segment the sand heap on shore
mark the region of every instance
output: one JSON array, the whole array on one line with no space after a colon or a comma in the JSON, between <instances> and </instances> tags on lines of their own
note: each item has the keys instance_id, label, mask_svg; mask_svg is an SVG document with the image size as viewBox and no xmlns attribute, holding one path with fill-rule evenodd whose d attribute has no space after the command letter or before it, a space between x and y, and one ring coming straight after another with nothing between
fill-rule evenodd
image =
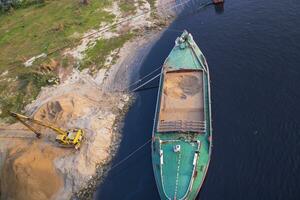
<instances>
[{"instance_id":1,"label":"sand heap on shore","mask_svg":"<svg viewBox=\"0 0 300 200\"><path fill-rule=\"evenodd\" d=\"M37 199L44 200L49 199L62 187L63 183L62 178L58 176L53 163L53 159L58 155L63 154L62 150L54 148L47 144L41 145L40 142L25 142L20 140L15 142L15 146L11 147L6 153L6 158L3 164L1 175L1 199Z\"/></svg>"}]
</instances>

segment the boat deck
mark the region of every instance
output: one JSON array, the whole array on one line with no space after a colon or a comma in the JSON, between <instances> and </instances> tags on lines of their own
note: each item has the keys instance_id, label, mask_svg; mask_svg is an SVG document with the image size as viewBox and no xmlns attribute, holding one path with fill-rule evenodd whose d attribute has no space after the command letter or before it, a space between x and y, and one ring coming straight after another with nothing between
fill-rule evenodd
<instances>
[{"instance_id":1,"label":"boat deck","mask_svg":"<svg viewBox=\"0 0 300 200\"><path fill-rule=\"evenodd\" d=\"M169 71L164 74L164 78L159 116L158 123L158 132L182 131L203 132L205 129L204 117L204 113L203 80L203 71L199 70L185 71L178 70L174 71Z\"/></svg>"},{"instance_id":2,"label":"boat deck","mask_svg":"<svg viewBox=\"0 0 300 200\"><path fill-rule=\"evenodd\" d=\"M163 134L164 133L157 135L157 136L154 142L154 149L153 162L157 170L155 173L159 173L158 180L162 187L162 191L167 198L172 200L177 199L184 199L189 191L193 188L193 183L199 183L199 181L202 181L205 175L207 164L209 157L208 148L209 144L207 140L206 135L202 134L196 134L194 140L188 140L186 134L182 133L182 134L175 133ZM177 144L181 146L180 152L174 152L174 148ZM181 138L186 138L182 140Z\"/></svg>"},{"instance_id":3,"label":"boat deck","mask_svg":"<svg viewBox=\"0 0 300 200\"><path fill-rule=\"evenodd\" d=\"M179 141L166 141L161 145L161 149L164 154L164 159L165 161L161 168L161 174L165 192L168 197L181 199L187 194L191 181L194 171L193 165L194 157L195 152L201 147L196 143L192 143L178 140ZM180 145L182 150L177 153L172 152L175 145Z\"/></svg>"}]
</instances>

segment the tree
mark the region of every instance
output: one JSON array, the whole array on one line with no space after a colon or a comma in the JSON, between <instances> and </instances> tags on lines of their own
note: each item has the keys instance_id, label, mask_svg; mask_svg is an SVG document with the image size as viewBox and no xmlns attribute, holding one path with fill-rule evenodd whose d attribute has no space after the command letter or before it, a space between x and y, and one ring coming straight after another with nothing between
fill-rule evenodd
<instances>
[{"instance_id":1,"label":"tree","mask_svg":"<svg viewBox=\"0 0 300 200\"><path fill-rule=\"evenodd\" d=\"M89 2L89 0L80 0L81 3L85 5L87 5Z\"/></svg>"},{"instance_id":2,"label":"tree","mask_svg":"<svg viewBox=\"0 0 300 200\"><path fill-rule=\"evenodd\" d=\"M13 1L11 0L0 0L0 10L4 11L9 10L13 3Z\"/></svg>"},{"instance_id":3,"label":"tree","mask_svg":"<svg viewBox=\"0 0 300 200\"><path fill-rule=\"evenodd\" d=\"M16 9L19 8L24 7L22 8L26 7L36 4L40 4L45 2L45 0L0 0L0 11L7 11L11 9L12 8Z\"/></svg>"}]
</instances>

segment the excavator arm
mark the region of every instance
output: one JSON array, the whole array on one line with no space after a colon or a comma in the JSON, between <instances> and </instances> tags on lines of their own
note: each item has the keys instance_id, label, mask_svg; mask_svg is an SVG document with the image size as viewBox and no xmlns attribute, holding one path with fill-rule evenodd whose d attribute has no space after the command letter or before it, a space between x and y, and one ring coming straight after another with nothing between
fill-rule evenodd
<instances>
[{"instance_id":1,"label":"excavator arm","mask_svg":"<svg viewBox=\"0 0 300 200\"><path fill-rule=\"evenodd\" d=\"M44 127L48 128L52 130L59 135L67 135L67 132L58 128L53 126L53 125L45 123L35 119L16 113L12 112L9 112L11 116L15 118L19 121L29 129L35 133L38 138L40 138L41 134L32 127L28 122L34 123Z\"/></svg>"}]
</instances>

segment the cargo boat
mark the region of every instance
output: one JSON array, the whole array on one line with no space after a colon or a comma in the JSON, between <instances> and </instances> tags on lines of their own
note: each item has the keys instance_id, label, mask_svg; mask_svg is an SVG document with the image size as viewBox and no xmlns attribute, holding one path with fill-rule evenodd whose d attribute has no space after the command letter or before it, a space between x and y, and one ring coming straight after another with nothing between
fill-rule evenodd
<instances>
[{"instance_id":1,"label":"cargo boat","mask_svg":"<svg viewBox=\"0 0 300 200\"><path fill-rule=\"evenodd\" d=\"M205 58L201 51L194 41L192 35L185 30L182 35L176 39L175 45L162 67L153 129L152 148L152 161L155 179L161 200L194 200L197 196L204 181L209 165L212 148L212 138L210 84L209 69Z\"/></svg>"}]
</instances>

